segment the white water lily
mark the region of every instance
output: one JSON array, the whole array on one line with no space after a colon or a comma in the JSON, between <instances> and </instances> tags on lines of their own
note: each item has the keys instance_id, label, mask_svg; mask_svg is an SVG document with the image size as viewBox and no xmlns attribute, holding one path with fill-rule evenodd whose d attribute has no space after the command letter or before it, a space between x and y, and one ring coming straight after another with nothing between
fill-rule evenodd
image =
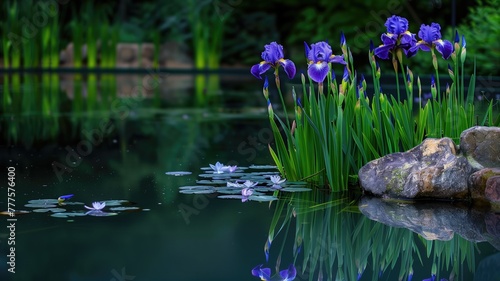
<instances>
[{"instance_id":1,"label":"white water lily","mask_svg":"<svg viewBox=\"0 0 500 281\"><path fill-rule=\"evenodd\" d=\"M224 169L227 167L222 164L223 163L217 162L215 165L209 164L212 169L212 171L213 169L215 174L220 174L224 173Z\"/></svg>"},{"instance_id":2,"label":"white water lily","mask_svg":"<svg viewBox=\"0 0 500 281\"><path fill-rule=\"evenodd\" d=\"M258 183L259 182L255 182L248 180L247 179L244 183L232 182L227 182L227 187L245 188L251 188L257 185Z\"/></svg>"},{"instance_id":3,"label":"white water lily","mask_svg":"<svg viewBox=\"0 0 500 281\"><path fill-rule=\"evenodd\" d=\"M244 187L249 188L256 186L259 183L257 182L253 182L249 180L247 180L243 183Z\"/></svg>"},{"instance_id":4,"label":"white water lily","mask_svg":"<svg viewBox=\"0 0 500 281\"><path fill-rule=\"evenodd\" d=\"M222 170L225 171L229 172L230 173L234 173L232 172L236 171L237 167L236 165L232 166L224 166Z\"/></svg>"},{"instance_id":5,"label":"white water lily","mask_svg":"<svg viewBox=\"0 0 500 281\"><path fill-rule=\"evenodd\" d=\"M270 179L274 186L275 185L279 185L286 181L286 179L285 178L281 179L282 178L278 175L272 175L271 174Z\"/></svg>"},{"instance_id":6,"label":"white water lily","mask_svg":"<svg viewBox=\"0 0 500 281\"><path fill-rule=\"evenodd\" d=\"M244 185L237 182L227 182L227 187L234 187L239 188L244 187Z\"/></svg>"},{"instance_id":7,"label":"white water lily","mask_svg":"<svg viewBox=\"0 0 500 281\"><path fill-rule=\"evenodd\" d=\"M92 207L89 207L85 205L84 207L92 211L101 211L106 205L106 203L104 202L93 202L92 205Z\"/></svg>"}]
</instances>

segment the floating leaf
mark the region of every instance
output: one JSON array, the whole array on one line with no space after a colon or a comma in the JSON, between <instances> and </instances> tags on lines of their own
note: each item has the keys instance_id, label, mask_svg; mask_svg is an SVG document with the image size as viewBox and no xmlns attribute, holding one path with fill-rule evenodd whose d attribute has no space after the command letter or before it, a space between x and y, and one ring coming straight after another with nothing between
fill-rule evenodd
<instances>
[{"instance_id":1,"label":"floating leaf","mask_svg":"<svg viewBox=\"0 0 500 281\"><path fill-rule=\"evenodd\" d=\"M206 194L213 193L215 192L215 188L212 186L184 186L179 188L180 189L179 192L185 194Z\"/></svg>"},{"instance_id":2,"label":"floating leaf","mask_svg":"<svg viewBox=\"0 0 500 281\"><path fill-rule=\"evenodd\" d=\"M313 190L311 188L301 187L286 187L281 189L280 190L280 191L289 192L302 192L309 191Z\"/></svg>"},{"instance_id":3,"label":"floating leaf","mask_svg":"<svg viewBox=\"0 0 500 281\"><path fill-rule=\"evenodd\" d=\"M199 180L195 182L198 184L204 184L215 185L213 184L217 185L222 184L224 185L228 182L224 180Z\"/></svg>"},{"instance_id":4,"label":"floating leaf","mask_svg":"<svg viewBox=\"0 0 500 281\"><path fill-rule=\"evenodd\" d=\"M248 167L251 169L277 169L277 166L267 165L252 165Z\"/></svg>"},{"instance_id":5,"label":"floating leaf","mask_svg":"<svg viewBox=\"0 0 500 281\"><path fill-rule=\"evenodd\" d=\"M118 213L107 212L99 211L90 211L86 213L86 215L93 216L101 217L114 216L118 214Z\"/></svg>"},{"instance_id":6,"label":"floating leaf","mask_svg":"<svg viewBox=\"0 0 500 281\"><path fill-rule=\"evenodd\" d=\"M221 188L216 190L218 191L216 192L223 194L241 194L241 189L237 188Z\"/></svg>"},{"instance_id":7,"label":"floating leaf","mask_svg":"<svg viewBox=\"0 0 500 281\"><path fill-rule=\"evenodd\" d=\"M129 211L138 210L141 208L137 207L130 207L122 206L120 207L113 207L109 209L112 211Z\"/></svg>"},{"instance_id":8,"label":"floating leaf","mask_svg":"<svg viewBox=\"0 0 500 281\"><path fill-rule=\"evenodd\" d=\"M278 198L274 196L268 195L253 195L249 197L249 200L261 202L267 202L277 200Z\"/></svg>"},{"instance_id":9,"label":"floating leaf","mask_svg":"<svg viewBox=\"0 0 500 281\"><path fill-rule=\"evenodd\" d=\"M60 213L55 213L50 216L54 217L59 218L64 218L80 216L84 216L87 215L83 212L58 212Z\"/></svg>"},{"instance_id":10,"label":"floating leaf","mask_svg":"<svg viewBox=\"0 0 500 281\"><path fill-rule=\"evenodd\" d=\"M62 208L44 208L42 209L34 209L33 212L40 213L50 212L57 213L65 212L66 210Z\"/></svg>"},{"instance_id":11,"label":"floating leaf","mask_svg":"<svg viewBox=\"0 0 500 281\"><path fill-rule=\"evenodd\" d=\"M24 205L25 207L36 208L54 208L58 206L55 204L39 204L32 203Z\"/></svg>"},{"instance_id":12,"label":"floating leaf","mask_svg":"<svg viewBox=\"0 0 500 281\"><path fill-rule=\"evenodd\" d=\"M225 199L240 199L240 200L244 197L241 195L222 195L218 196L218 198Z\"/></svg>"},{"instance_id":13,"label":"floating leaf","mask_svg":"<svg viewBox=\"0 0 500 281\"><path fill-rule=\"evenodd\" d=\"M106 205L107 207L114 206L120 206L131 202L127 200L105 200L107 201L103 201Z\"/></svg>"},{"instance_id":14,"label":"floating leaf","mask_svg":"<svg viewBox=\"0 0 500 281\"><path fill-rule=\"evenodd\" d=\"M58 200L56 199L37 199L33 200L29 200L28 203L33 204L57 204L58 202Z\"/></svg>"},{"instance_id":15,"label":"floating leaf","mask_svg":"<svg viewBox=\"0 0 500 281\"><path fill-rule=\"evenodd\" d=\"M192 174L192 172L186 171L172 171L164 173L167 175L178 176L183 176Z\"/></svg>"}]
</instances>

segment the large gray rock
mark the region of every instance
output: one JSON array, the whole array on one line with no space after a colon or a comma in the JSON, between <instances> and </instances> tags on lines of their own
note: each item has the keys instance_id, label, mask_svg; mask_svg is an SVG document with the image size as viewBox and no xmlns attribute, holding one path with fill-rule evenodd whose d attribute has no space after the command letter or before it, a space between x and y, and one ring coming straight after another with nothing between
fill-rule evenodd
<instances>
[{"instance_id":1,"label":"large gray rock","mask_svg":"<svg viewBox=\"0 0 500 281\"><path fill-rule=\"evenodd\" d=\"M493 167L500 167L500 127L490 127L476 126L463 131L460 136L460 150L468 159L474 167L474 168L479 169L486 167L492 168Z\"/></svg>"},{"instance_id":2,"label":"large gray rock","mask_svg":"<svg viewBox=\"0 0 500 281\"><path fill-rule=\"evenodd\" d=\"M450 138L443 138L439 139L426 139L418 146L406 152L390 154L370 162L361 168L358 175L360 184L364 191L378 196L402 198L438 198L442 199L465 198L469 197L468 179L473 170L466 158L457 154L456 146Z\"/></svg>"},{"instance_id":3,"label":"large gray rock","mask_svg":"<svg viewBox=\"0 0 500 281\"><path fill-rule=\"evenodd\" d=\"M473 199L485 199L485 192L486 186L488 179L494 176L500 176L500 168L484 168L478 171L477 171L470 175L468 182L472 200Z\"/></svg>"},{"instance_id":4,"label":"large gray rock","mask_svg":"<svg viewBox=\"0 0 500 281\"><path fill-rule=\"evenodd\" d=\"M500 176L493 176L487 179L485 190L485 197L491 204L494 210L499 210L500 212Z\"/></svg>"}]
</instances>

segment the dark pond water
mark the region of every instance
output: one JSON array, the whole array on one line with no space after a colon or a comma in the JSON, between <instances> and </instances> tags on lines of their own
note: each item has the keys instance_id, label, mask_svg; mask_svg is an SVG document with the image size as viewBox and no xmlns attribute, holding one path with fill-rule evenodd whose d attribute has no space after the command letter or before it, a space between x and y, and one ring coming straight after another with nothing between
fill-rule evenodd
<instances>
[{"instance_id":1,"label":"dark pond water","mask_svg":"<svg viewBox=\"0 0 500 281\"><path fill-rule=\"evenodd\" d=\"M0 157L2 182L0 199L1 211L8 211L8 202L16 212L16 217L0 216L0 280L259 280L250 273L258 264L270 268L276 280L282 280L275 273L293 264L297 270L296 280L407 280L410 273L414 281L430 278L432 273L449 280L499 280L500 252L500 215L455 204L413 204L405 202L388 202L370 198L360 198L359 194L330 194L324 191L276 192L271 189L268 176L277 174L266 146L272 140L259 84L245 76L218 76L220 88L204 88L199 95L193 84L199 78L189 75L111 75L81 76L77 74L66 77L59 75L3 77ZM260 202L257 196L245 202L240 199L222 199L217 196L229 194L201 192L207 189L224 187L226 181L258 180L263 199L273 195L279 200ZM217 162L240 167L230 176L210 174L209 165ZM107 202L103 213L89 211L83 206L98 201ZM186 186L205 186L189 194L179 193ZM15 190L8 190L9 170L14 173ZM69 201L57 202L58 196L75 194ZM285 182L282 186L297 188L299 184Z\"/></svg>"}]
</instances>

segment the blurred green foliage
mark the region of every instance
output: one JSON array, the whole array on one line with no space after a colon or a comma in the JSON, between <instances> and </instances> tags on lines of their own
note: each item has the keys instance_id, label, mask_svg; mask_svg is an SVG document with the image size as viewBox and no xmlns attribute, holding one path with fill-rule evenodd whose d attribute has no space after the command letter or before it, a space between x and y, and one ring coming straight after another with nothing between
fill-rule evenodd
<instances>
[{"instance_id":1,"label":"blurred green foliage","mask_svg":"<svg viewBox=\"0 0 500 281\"><path fill-rule=\"evenodd\" d=\"M387 17L396 14L406 17L410 22L410 31L417 33L421 23L437 22L441 24L444 38L451 39L453 34L452 4L455 3L456 19L460 33L465 35L469 44L468 53L477 58L479 74L499 74L495 67L495 62L499 61L500 15L496 12L500 5L499 0L466 1L462 0L437 0L415 1L400 0L378 1L349 1L321 0L310 2L295 0L250 1L236 0L196 0L194 6L183 0L172 0L168 1L150 0L137 1L131 0L91 0L87 1L60 1L58 19L61 28L58 48L63 48L76 37L74 33L75 19L88 19L105 23L115 27L118 33L118 42L151 42L159 39L160 43L175 41L193 47L192 54L194 58L196 36L189 18L200 14L201 9L210 16L199 17L205 26L214 24L212 20L217 19L224 24L220 57L221 65L249 65L259 61L259 55L265 44L276 40L285 47L286 57L296 61L299 67L305 66L303 42L311 43L322 40L328 40L337 54L340 33L344 32L358 68L368 67L367 54L370 38L376 45L380 44L380 36L385 30L384 24ZM13 1L2 1L0 5L0 13L8 16L8 4ZM416 67L416 71L427 71L429 57L425 55L421 68ZM32 0L36 2L58 2L54 0ZM93 7L92 12L85 8L90 5ZM5 23L2 33L7 32ZM203 18L211 19L206 23ZM15 23L11 20L3 22Z\"/></svg>"},{"instance_id":2,"label":"blurred green foliage","mask_svg":"<svg viewBox=\"0 0 500 281\"><path fill-rule=\"evenodd\" d=\"M478 75L500 75L500 69L497 67L500 62L500 16L499 12L500 6L500 0L488 0L484 1L478 1L478 6L471 8L469 15L462 24L458 26L459 33L465 36L467 44L467 55L476 59L477 71ZM469 73L473 73L472 64L466 66ZM450 29L447 33L451 33Z\"/></svg>"}]
</instances>

